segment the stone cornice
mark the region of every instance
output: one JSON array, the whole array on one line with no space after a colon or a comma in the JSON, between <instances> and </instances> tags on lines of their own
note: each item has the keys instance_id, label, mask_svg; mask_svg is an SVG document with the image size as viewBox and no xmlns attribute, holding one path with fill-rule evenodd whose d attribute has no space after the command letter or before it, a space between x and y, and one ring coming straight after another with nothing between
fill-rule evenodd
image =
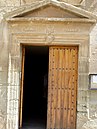
<instances>
[{"instance_id":1,"label":"stone cornice","mask_svg":"<svg viewBox=\"0 0 97 129\"><path fill-rule=\"evenodd\" d=\"M6 20L9 22L27 22L34 21L47 22L74 22L87 23L96 23L96 20L95 19L91 19L79 18L49 18L35 17L31 18L33 17L29 18L7 18Z\"/></svg>"},{"instance_id":2,"label":"stone cornice","mask_svg":"<svg viewBox=\"0 0 97 129\"><path fill-rule=\"evenodd\" d=\"M45 1L41 1L37 3L29 5L30 6L24 6L20 7L16 10L11 12L6 15L5 14L5 19L6 19L10 18L8 19L15 18L16 20L16 17L20 17L21 18L20 16L24 17L23 16L23 15L32 11L32 12L40 8L42 9L44 6L52 5L57 7L58 8L59 8L65 11L67 10L68 11L72 14L72 13L78 16L78 18L81 18L81 16L83 20L83 18L93 20L97 20L97 16L93 14L92 13L80 8L74 6L70 4L63 2L61 2L53 0L43 0Z\"/></svg>"}]
</instances>

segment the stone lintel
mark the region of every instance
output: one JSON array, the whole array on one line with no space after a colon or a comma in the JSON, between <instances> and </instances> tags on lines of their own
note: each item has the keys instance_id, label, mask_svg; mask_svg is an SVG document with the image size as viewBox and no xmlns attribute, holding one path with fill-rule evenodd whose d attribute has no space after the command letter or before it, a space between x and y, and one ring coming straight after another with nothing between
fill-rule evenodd
<instances>
[{"instance_id":1,"label":"stone lintel","mask_svg":"<svg viewBox=\"0 0 97 129\"><path fill-rule=\"evenodd\" d=\"M7 18L6 20L9 22L23 22L28 21L26 22L33 21L39 21L42 22L40 21L45 22L47 21L48 22L52 21L50 22L74 22L87 23L85 22L90 23L96 23L96 20L95 19L91 19L79 18L42 18L38 17L40 18L34 17L32 18Z\"/></svg>"}]
</instances>

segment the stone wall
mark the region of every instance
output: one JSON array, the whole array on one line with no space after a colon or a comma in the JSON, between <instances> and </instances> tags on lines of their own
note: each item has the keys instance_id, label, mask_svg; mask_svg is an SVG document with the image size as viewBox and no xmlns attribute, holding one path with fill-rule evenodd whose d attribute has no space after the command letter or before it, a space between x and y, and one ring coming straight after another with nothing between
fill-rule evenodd
<instances>
[{"instance_id":1,"label":"stone wall","mask_svg":"<svg viewBox=\"0 0 97 129\"><path fill-rule=\"evenodd\" d=\"M37 22L32 22L28 21L30 22L13 22L9 24L11 44L10 43L9 54L9 79L9 86L8 90L9 94L8 99L9 105L7 105L7 125L8 125L7 129L10 129L10 127L13 127L13 129L17 129L18 117L18 103L19 97L18 95L14 97L11 91L13 90L15 95L19 92L19 84L16 84L18 78L19 70L21 73L20 65L21 63L20 58L21 60L20 53L20 43L27 44L32 44L32 45L36 43L37 44L56 44L56 45L60 43L62 45L72 44L73 45L79 45L79 58L78 56L79 63L78 61L79 66L78 79L79 77L78 85L78 89L77 108L77 129L84 129L83 125L87 122L88 118L87 109L88 103L87 105L88 99L88 82L89 64L88 60L89 56L89 46L88 48L89 42L88 29L90 28L91 24L80 24L80 26L77 25L80 23L60 23L46 22L40 21L42 22L35 21ZM77 29L78 31L78 32L76 31ZM50 33L50 35L47 34ZM9 101L9 100L13 100L11 101ZM10 113L14 112L13 113L13 114ZM15 109L14 107L15 104ZM15 68L15 72L14 70ZM17 117L16 115L17 113Z\"/></svg>"},{"instance_id":2,"label":"stone wall","mask_svg":"<svg viewBox=\"0 0 97 129\"><path fill-rule=\"evenodd\" d=\"M16 126L12 121L17 120L16 124L18 120L15 113L13 118L13 114L14 112L18 114L18 109L15 109L14 110L15 106L19 107L18 106L19 88L19 84L17 83L19 79L19 74L20 70L17 67L21 65L17 63L19 62L18 55L14 57L14 53L15 51L17 46L13 46L11 53L13 56L11 57L9 53L10 45L8 42L11 39L7 39L9 33L9 29L6 22L4 20L4 14L5 14L20 7L21 6L25 6L31 4L32 2L34 3L39 0L0 0L0 129L15 129ZM97 91L95 90L89 90L89 80L88 75L93 73L97 74L97 25L95 25L90 34L90 39L80 47L80 53L81 57L79 60L79 66L80 64L79 71L79 87L78 100L77 127L79 129L97 129ZM81 7L92 12L92 13L96 14L97 12L96 7L97 9L97 4L96 0L69 0L61 0L59 1L64 1ZM6 123L12 123L14 124L7 124L7 126L6 127ZM14 109L13 113L10 108ZM17 42L15 38L13 42ZM14 82L13 81L13 77L14 79L15 77ZM10 91L12 91L11 94L10 93L9 95ZM10 117L7 115L10 114ZM10 99L10 100L7 99L11 98ZM15 27L14 25L13 28Z\"/></svg>"},{"instance_id":3,"label":"stone wall","mask_svg":"<svg viewBox=\"0 0 97 129\"><path fill-rule=\"evenodd\" d=\"M96 100L97 96L97 90L88 90L88 110L87 108L88 112L88 120L84 125L85 129L86 127L90 129L96 129L97 127L97 123L96 125L97 121L97 98ZM89 74L97 74L97 26L96 24L90 34L90 38L89 51Z\"/></svg>"}]
</instances>

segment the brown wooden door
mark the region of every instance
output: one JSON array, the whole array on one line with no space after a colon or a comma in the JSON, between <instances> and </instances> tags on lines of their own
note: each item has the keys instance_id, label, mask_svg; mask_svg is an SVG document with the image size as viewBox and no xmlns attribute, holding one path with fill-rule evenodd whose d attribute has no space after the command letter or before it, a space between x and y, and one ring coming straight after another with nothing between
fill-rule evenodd
<instances>
[{"instance_id":1,"label":"brown wooden door","mask_svg":"<svg viewBox=\"0 0 97 129\"><path fill-rule=\"evenodd\" d=\"M47 124L47 129L75 129L76 127L76 110L77 92L77 74L78 70L77 66L78 54L78 48L76 47L50 47L49 50L49 75L48 94L48 105Z\"/></svg>"},{"instance_id":2,"label":"brown wooden door","mask_svg":"<svg viewBox=\"0 0 97 129\"><path fill-rule=\"evenodd\" d=\"M22 110L23 106L23 92L24 78L24 70L25 56L25 47L22 47L22 66L21 70L22 72L21 77L21 81L20 94L20 102L19 107L20 105L20 109L19 113L20 111L19 116L19 126L21 129L22 125L22 112L23 108Z\"/></svg>"}]
</instances>

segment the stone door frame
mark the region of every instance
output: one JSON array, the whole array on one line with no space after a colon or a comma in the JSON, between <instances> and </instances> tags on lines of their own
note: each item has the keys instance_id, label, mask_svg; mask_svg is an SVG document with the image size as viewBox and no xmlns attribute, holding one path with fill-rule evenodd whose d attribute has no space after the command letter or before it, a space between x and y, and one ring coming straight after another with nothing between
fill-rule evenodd
<instances>
[{"instance_id":1,"label":"stone door frame","mask_svg":"<svg viewBox=\"0 0 97 129\"><path fill-rule=\"evenodd\" d=\"M70 23L71 28L72 26L74 27L69 30L67 26L68 24L67 20L64 25L63 22L45 21L35 21L30 21L24 22L26 21L22 21L10 22L9 20L8 27L10 28L9 33L9 42L8 61L9 64L8 69L8 77L7 96L7 125L6 129L18 129L19 127L19 107L20 89L21 71L22 51L22 45L26 45L43 46L78 46L79 50L78 55L78 89L77 94L78 92L77 101L77 117L76 128L77 128L79 124L80 114L81 116L83 111L87 116L87 112L86 109L84 109L80 108L81 104L80 103L80 99L79 95L80 91L85 93L86 96L87 92L87 87L84 83L83 86L84 86L86 90L82 91L81 90L81 81L84 74L85 79L89 78L88 77L88 71L84 68L81 67L85 64L86 67L86 64L88 68L89 64L88 58L89 54L89 36L86 27L86 31L85 32L84 27L82 28L79 25L79 29L78 29L75 23ZM62 27L63 25L67 27L64 31L62 28L64 27ZM87 99L85 105L87 106ZM82 29L81 31L79 34L80 29ZM18 26L20 25L21 27L19 28ZM58 27L57 26L57 25L61 27L60 28ZM85 50L86 52L84 53L83 51ZM88 85L88 80L86 82ZM33 32L33 30L35 31L37 32ZM86 22L85 25L87 26ZM21 25L22 22L22 27ZM36 25L37 22L37 27ZM45 29L43 28L46 27ZM58 29L59 31L56 30Z\"/></svg>"}]
</instances>

